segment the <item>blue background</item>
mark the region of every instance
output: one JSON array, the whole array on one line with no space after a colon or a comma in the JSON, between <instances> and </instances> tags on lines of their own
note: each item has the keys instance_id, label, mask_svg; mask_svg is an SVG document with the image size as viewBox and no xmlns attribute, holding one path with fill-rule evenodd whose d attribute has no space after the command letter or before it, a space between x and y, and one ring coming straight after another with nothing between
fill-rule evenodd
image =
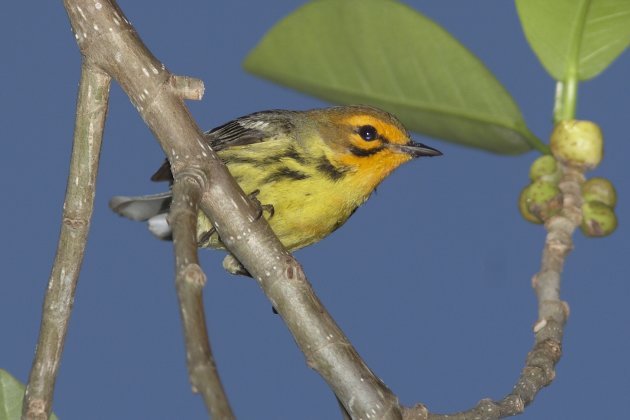
<instances>
[{"instance_id":1,"label":"blue background","mask_svg":"<svg viewBox=\"0 0 630 420\"><path fill-rule=\"evenodd\" d=\"M536 300L529 281L539 265L545 229L524 222L515 208L519 192L528 182L527 171L536 153L506 158L417 136L445 153L444 157L413 162L396 171L346 225L323 242L296 253L320 297L370 367L408 406L420 401L437 413L468 409L484 397L500 398L511 390L533 341L531 328L536 319ZM190 392L174 284L171 244L154 240L143 225L122 219L110 212L106 204L111 195L159 192L165 186L148 181L164 156L126 96L114 84L105 135L93 223L55 396L55 412L63 419L145 419L206 418L202 399ZM38 332L42 299L56 247L72 137L80 58L62 3L58 2L7 2L0 17L2 176L2 280L0 284L0 367L26 381ZM595 174L612 179L618 190L620 227L611 238L589 240L578 233L564 273L562 295L572 307L556 381L541 393L522 418L531 419L625 418L630 400L630 309L628 212L630 192L628 181L630 86L630 54L625 54L598 78L580 85L578 117L600 123L606 137L606 158ZM303 2L124 1L119 3L150 49L175 73L199 77L206 82L205 98L188 104L201 127L209 128L252 111L275 108L309 109L324 103L245 74L240 63L268 28ZM221 268L222 252L202 251L201 258L209 280L204 292L212 346L235 412L241 419L339 419L337 404L323 380L308 367L284 325L253 280L227 275ZM445 27L484 61L514 96L532 130L543 139L550 133L554 85L525 42L512 1L442 1L408 2Z\"/></svg>"}]
</instances>

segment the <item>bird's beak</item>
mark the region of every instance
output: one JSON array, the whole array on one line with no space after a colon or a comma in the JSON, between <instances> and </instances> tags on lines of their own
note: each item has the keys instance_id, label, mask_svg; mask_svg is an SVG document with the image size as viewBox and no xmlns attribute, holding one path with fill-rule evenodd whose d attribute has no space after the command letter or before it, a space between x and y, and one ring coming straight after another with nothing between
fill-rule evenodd
<instances>
[{"instance_id":1,"label":"bird's beak","mask_svg":"<svg viewBox=\"0 0 630 420\"><path fill-rule=\"evenodd\" d=\"M412 141L404 145L389 143L389 146L400 152L405 153L415 158L423 156L427 156L432 157L436 156L440 156L443 154L438 150L420 143Z\"/></svg>"}]
</instances>

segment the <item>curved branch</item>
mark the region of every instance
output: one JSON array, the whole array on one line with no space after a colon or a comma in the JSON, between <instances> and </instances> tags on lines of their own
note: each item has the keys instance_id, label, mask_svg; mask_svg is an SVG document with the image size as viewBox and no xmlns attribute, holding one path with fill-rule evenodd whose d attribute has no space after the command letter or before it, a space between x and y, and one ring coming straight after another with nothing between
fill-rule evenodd
<instances>
[{"instance_id":1,"label":"curved branch","mask_svg":"<svg viewBox=\"0 0 630 420\"><path fill-rule=\"evenodd\" d=\"M481 400L476 407L466 411L447 415L439 414L429 414L425 406L419 405L405 410L404 419L459 420L493 420L520 414L524 411L525 407L532 402L539 391L552 382L556 375L555 366L561 358L564 327L569 314L568 304L560 299L560 287L561 275L566 258L573 248L572 235L581 222L582 217L581 208L582 201L581 192L581 185L584 181L583 169L561 164L563 176L559 184L563 199L562 209L558 215L549 219L545 226L547 232L540 271L533 276L532 285L536 293L538 304L538 319L533 328L535 339L534 346L527 356L525 364L512 392L498 402L488 399Z\"/></svg>"}]
</instances>

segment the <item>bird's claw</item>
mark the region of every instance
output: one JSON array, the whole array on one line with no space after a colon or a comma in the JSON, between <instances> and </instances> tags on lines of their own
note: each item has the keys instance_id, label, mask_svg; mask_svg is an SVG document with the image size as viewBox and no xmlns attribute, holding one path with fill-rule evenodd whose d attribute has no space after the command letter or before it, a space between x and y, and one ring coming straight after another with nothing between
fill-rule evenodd
<instances>
[{"instance_id":1,"label":"bird's claw","mask_svg":"<svg viewBox=\"0 0 630 420\"><path fill-rule=\"evenodd\" d=\"M260 219L265 211L269 213L269 218L273 218L275 211L273 205L269 204L263 204L256 198L260 192L259 188L249 193L248 198L256 205L258 212L256 220Z\"/></svg>"}]
</instances>

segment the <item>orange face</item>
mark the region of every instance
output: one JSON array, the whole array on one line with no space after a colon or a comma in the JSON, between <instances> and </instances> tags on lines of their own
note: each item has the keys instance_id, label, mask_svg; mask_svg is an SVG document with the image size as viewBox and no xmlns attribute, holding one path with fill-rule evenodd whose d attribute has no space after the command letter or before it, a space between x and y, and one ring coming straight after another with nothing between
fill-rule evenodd
<instances>
[{"instance_id":1,"label":"orange face","mask_svg":"<svg viewBox=\"0 0 630 420\"><path fill-rule=\"evenodd\" d=\"M336 128L337 134L335 141L337 155L329 157L339 165L345 167L354 174L352 183L357 186L361 186L370 191L395 169L403 163L420 156L433 156L442 154L436 150L412 141L407 132L396 118L385 112L367 107L357 107L348 112L341 113L331 116L330 120Z\"/></svg>"}]
</instances>

